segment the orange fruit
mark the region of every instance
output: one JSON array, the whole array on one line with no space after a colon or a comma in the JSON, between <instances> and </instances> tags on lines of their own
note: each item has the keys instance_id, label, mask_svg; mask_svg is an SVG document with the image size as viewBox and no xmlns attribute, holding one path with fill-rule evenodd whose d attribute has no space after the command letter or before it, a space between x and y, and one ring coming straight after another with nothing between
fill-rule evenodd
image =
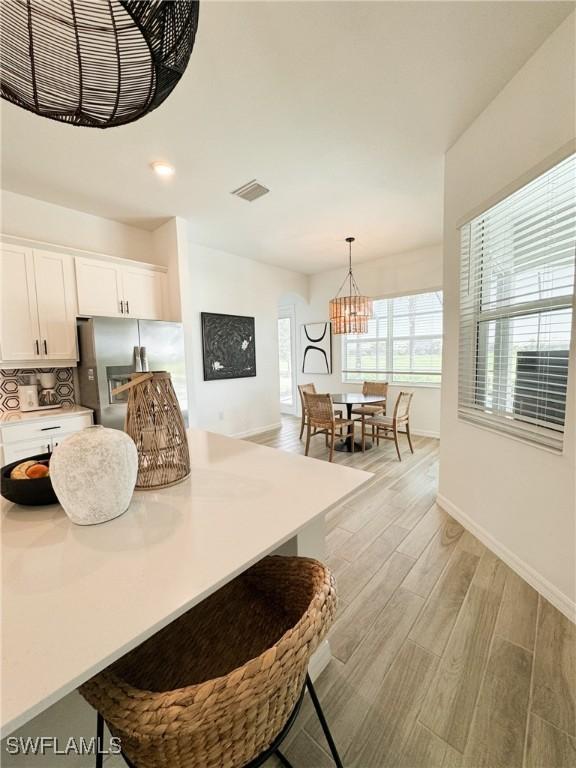
<instances>
[{"instance_id":1,"label":"orange fruit","mask_svg":"<svg viewBox=\"0 0 576 768\"><path fill-rule=\"evenodd\" d=\"M26 474L28 478L33 479L37 479L45 477L49 474L49 469L45 464L36 463L31 466L26 470Z\"/></svg>"}]
</instances>

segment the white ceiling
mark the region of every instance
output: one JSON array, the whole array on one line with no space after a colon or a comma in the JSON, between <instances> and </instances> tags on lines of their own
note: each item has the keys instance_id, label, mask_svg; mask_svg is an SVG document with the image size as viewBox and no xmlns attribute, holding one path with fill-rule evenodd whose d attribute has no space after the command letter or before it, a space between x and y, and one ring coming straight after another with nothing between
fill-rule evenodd
<instances>
[{"instance_id":1,"label":"white ceiling","mask_svg":"<svg viewBox=\"0 0 576 768\"><path fill-rule=\"evenodd\" d=\"M166 103L155 112L132 125L104 130L71 127L37 117L6 103L2 107L3 188L150 229L173 214L187 218L196 242L309 273L341 265L346 260L345 236L356 235L355 259L361 261L441 241L443 153L482 110L572 9L574 3L546 2L202 2L197 42L186 74ZM252 204L231 196L230 191L255 178L272 191ZM178 172L171 181L159 180L148 167L156 158L173 162Z\"/></svg>"}]
</instances>

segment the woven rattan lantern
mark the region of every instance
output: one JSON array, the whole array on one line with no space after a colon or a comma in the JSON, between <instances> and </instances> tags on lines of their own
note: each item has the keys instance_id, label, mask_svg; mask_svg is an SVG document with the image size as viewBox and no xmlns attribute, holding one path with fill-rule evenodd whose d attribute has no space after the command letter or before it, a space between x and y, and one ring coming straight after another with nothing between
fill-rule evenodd
<instances>
[{"instance_id":1,"label":"woven rattan lantern","mask_svg":"<svg viewBox=\"0 0 576 768\"><path fill-rule=\"evenodd\" d=\"M352 271L352 263L351 250L355 237L349 237L345 239L349 246L349 267L348 272L335 298L330 301L329 312L333 334L361 334L368 332L368 321L373 315L372 299L361 294ZM348 295L339 295L348 285Z\"/></svg>"},{"instance_id":2,"label":"woven rattan lantern","mask_svg":"<svg viewBox=\"0 0 576 768\"><path fill-rule=\"evenodd\" d=\"M184 421L174 390L169 373L163 371L133 374L131 381L116 388L113 395L129 389L125 430L135 443L138 453L138 473L135 487L142 490L163 488L173 485L185 479L190 473L190 457Z\"/></svg>"},{"instance_id":3,"label":"woven rattan lantern","mask_svg":"<svg viewBox=\"0 0 576 768\"><path fill-rule=\"evenodd\" d=\"M80 126L105 128L132 122L158 107L169 95L186 69L193 48L198 22L199 0L179 0L173 2L130 0L1 0L1 94L4 99L44 117Z\"/></svg>"}]
</instances>

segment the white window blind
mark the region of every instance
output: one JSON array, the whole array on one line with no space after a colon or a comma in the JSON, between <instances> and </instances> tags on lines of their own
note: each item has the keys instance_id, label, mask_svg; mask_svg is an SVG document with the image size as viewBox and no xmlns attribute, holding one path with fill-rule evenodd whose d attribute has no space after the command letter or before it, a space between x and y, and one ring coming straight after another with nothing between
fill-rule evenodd
<instances>
[{"instance_id":1,"label":"white window blind","mask_svg":"<svg viewBox=\"0 0 576 768\"><path fill-rule=\"evenodd\" d=\"M461 228L460 350L459 355L459 417L558 450L562 449L565 418L574 294L576 232L576 155L573 155Z\"/></svg>"},{"instance_id":2,"label":"white window blind","mask_svg":"<svg viewBox=\"0 0 576 768\"><path fill-rule=\"evenodd\" d=\"M342 345L343 382L361 382L365 380L380 380L395 383L440 383L442 350L442 292L436 291L429 293L421 293L373 301L374 316L369 322L367 334L348 334L343 336Z\"/></svg>"}]
</instances>

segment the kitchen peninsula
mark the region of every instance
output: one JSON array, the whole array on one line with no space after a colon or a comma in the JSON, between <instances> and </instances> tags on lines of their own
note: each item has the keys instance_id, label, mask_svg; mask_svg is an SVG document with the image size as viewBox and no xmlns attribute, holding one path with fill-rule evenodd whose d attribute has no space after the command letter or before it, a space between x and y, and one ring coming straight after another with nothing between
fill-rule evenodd
<instances>
[{"instance_id":1,"label":"kitchen peninsula","mask_svg":"<svg viewBox=\"0 0 576 768\"><path fill-rule=\"evenodd\" d=\"M126 514L102 525L82 527L72 524L59 506L28 508L2 502L3 653L2 737L14 731L196 604L265 555L277 551L323 558L325 513L372 479L369 473L306 458L200 430L189 431L192 473L185 482L160 491L136 492ZM329 658L327 645L316 662L320 668Z\"/></svg>"}]
</instances>

